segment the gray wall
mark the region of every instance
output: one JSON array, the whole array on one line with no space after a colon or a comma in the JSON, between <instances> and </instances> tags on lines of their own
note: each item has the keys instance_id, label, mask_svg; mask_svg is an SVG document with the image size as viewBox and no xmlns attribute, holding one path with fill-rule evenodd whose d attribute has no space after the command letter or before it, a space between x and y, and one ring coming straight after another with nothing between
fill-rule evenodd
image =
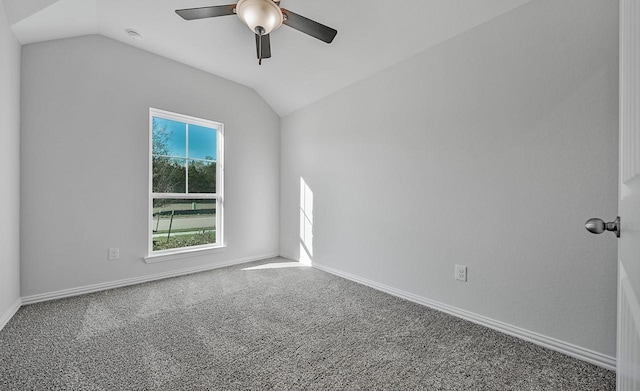
<instances>
[{"instance_id":1,"label":"gray wall","mask_svg":"<svg viewBox=\"0 0 640 391\"><path fill-rule=\"evenodd\" d=\"M609 355L615 355L616 311L616 242L613 235L592 236L582 228L588 217L614 218L617 210L617 131L618 31L617 2L609 0L538 0L523 6L286 117L281 122L281 254L296 258L300 255L299 214L300 177L304 178L313 194L313 262ZM454 280L454 264L468 265L468 283Z\"/></svg>"},{"instance_id":2,"label":"gray wall","mask_svg":"<svg viewBox=\"0 0 640 391\"><path fill-rule=\"evenodd\" d=\"M22 202L22 295L26 296L162 272L275 254L279 251L279 118L253 90L180 64L100 36L86 36L23 46L22 56L22 130L21 134ZM228 248L216 254L153 264L143 263L147 250L148 184L148 107L152 107L223 122L225 126L225 238ZM120 261L107 261L108 247L120 247Z\"/></svg>"},{"instance_id":3,"label":"gray wall","mask_svg":"<svg viewBox=\"0 0 640 391\"><path fill-rule=\"evenodd\" d=\"M1 318L20 297L20 245L20 220L19 216L20 204L19 132L20 124L20 47L9 27L3 5L0 1L0 155L0 205L2 205L0 228L0 247L1 251L0 260L0 316Z\"/></svg>"}]
</instances>

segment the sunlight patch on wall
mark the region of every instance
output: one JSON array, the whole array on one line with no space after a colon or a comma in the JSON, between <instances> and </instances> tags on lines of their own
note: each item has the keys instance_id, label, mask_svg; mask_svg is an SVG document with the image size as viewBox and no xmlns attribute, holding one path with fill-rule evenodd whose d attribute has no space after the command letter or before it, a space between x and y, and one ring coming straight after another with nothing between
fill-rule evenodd
<instances>
[{"instance_id":1,"label":"sunlight patch on wall","mask_svg":"<svg viewBox=\"0 0 640 391\"><path fill-rule=\"evenodd\" d=\"M300 181L300 263L311 265L313 258L313 193L305 181L301 176Z\"/></svg>"}]
</instances>

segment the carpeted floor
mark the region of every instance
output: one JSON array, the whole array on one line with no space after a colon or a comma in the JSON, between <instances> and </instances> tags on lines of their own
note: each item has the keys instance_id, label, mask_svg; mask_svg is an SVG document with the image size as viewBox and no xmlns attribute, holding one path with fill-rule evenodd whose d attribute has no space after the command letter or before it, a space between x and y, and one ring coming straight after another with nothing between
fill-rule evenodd
<instances>
[{"instance_id":1,"label":"carpeted floor","mask_svg":"<svg viewBox=\"0 0 640 391\"><path fill-rule=\"evenodd\" d=\"M395 390L615 390L615 373L494 331L383 293L317 270L276 258L259 262L23 307L0 333L0 390Z\"/></svg>"}]
</instances>

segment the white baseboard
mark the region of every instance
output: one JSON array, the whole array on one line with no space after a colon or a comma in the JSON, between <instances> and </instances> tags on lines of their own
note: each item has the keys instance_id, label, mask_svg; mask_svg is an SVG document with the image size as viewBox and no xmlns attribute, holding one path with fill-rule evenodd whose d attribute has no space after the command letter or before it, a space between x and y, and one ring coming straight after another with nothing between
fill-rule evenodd
<instances>
[{"instance_id":1,"label":"white baseboard","mask_svg":"<svg viewBox=\"0 0 640 391\"><path fill-rule=\"evenodd\" d=\"M26 305L46 301L64 298L127 286L158 280L190 274L250 262L280 256L276 253L242 258L224 262L193 267L130 278L114 281L84 286L45 293L22 297L22 305Z\"/></svg>"},{"instance_id":2,"label":"white baseboard","mask_svg":"<svg viewBox=\"0 0 640 391\"><path fill-rule=\"evenodd\" d=\"M611 370L616 370L616 358L587 349L550 337L480 315L429 299L345 272L313 262L312 266L318 269L381 291L449 314L495 330L533 343Z\"/></svg>"},{"instance_id":3,"label":"white baseboard","mask_svg":"<svg viewBox=\"0 0 640 391\"><path fill-rule=\"evenodd\" d=\"M0 330L2 330L15 314L18 311L22 304L22 302L21 298L18 298L11 307L8 308L0 317Z\"/></svg>"}]
</instances>

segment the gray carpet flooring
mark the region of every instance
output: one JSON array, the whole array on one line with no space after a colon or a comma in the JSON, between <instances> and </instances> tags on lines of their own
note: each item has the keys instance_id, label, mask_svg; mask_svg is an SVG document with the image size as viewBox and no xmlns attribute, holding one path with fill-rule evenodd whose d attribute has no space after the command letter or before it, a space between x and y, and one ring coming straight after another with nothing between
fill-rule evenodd
<instances>
[{"instance_id":1,"label":"gray carpet flooring","mask_svg":"<svg viewBox=\"0 0 640 391\"><path fill-rule=\"evenodd\" d=\"M615 373L471 323L308 267L269 268L270 264L287 262L277 258L268 260L23 307L0 333L0 390L582 390L615 390Z\"/></svg>"}]
</instances>

